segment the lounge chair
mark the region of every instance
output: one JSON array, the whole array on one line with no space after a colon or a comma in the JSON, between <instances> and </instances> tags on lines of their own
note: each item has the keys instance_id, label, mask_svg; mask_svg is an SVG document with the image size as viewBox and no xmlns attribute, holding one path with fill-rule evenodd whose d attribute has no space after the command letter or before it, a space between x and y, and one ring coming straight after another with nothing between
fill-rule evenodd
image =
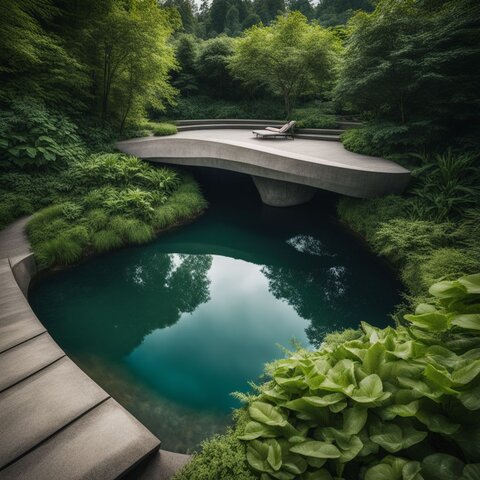
<instances>
[{"instance_id":1,"label":"lounge chair","mask_svg":"<svg viewBox=\"0 0 480 480\"><path fill-rule=\"evenodd\" d=\"M292 130L296 122L295 121L291 121L279 128L271 127L267 127L263 130L257 130L253 131L257 138L263 138L261 139L270 138L285 138L285 139L289 138L294 139L294 136Z\"/></svg>"}]
</instances>

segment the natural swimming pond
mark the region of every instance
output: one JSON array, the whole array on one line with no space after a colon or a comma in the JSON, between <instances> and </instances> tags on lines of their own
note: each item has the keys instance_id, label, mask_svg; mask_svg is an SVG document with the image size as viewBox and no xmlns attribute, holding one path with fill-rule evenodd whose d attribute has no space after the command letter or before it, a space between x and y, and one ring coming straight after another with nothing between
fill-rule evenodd
<instances>
[{"instance_id":1,"label":"natural swimming pond","mask_svg":"<svg viewBox=\"0 0 480 480\"><path fill-rule=\"evenodd\" d=\"M276 209L263 206L248 178L224 175L207 182L207 192L211 205L208 211L193 223L166 234L147 245L125 249L96 258L69 269L53 273L34 282L30 290L30 301L35 312L54 338L85 371L162 440L162 448L182 452L193 450L200 441L216 432L222 432L230 420L230 411L240 404L230 393L249 390L248 381L258 381L265 363L284 355L279 345L291 348L293 340L307 347L318 346L326 332L348 327L356 328L361 320L384 327L393 306L399 301L399 285L392 272L334 219L330 197L320 197L308 205L285 209Z\"/></svg>"}]
</instances>

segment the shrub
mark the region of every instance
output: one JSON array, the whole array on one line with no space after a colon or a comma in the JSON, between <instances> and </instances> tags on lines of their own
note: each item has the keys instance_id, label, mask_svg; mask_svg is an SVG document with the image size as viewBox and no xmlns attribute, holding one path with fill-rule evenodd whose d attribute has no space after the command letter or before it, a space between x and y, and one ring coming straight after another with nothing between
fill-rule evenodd
<instances>
[{"instance_id":1,"label":"shrub","mask_svg":"<svg viewBox=\"0 0 480 480\"><path fill-rule=\"evenodd\" d=\"M109 221L109 217L107 213L103 210L99 209L93 209L88 212L85 217L85 222L93 231L97 231L105 228Z\"/></svg>"},{"instance_id":2,"label":"shrub","mask_svg":"<svg viewBox=\"0 0 480 480\"><path fill-rule=\"evenodd\" d=\"M139 188L128 188L124 190L108 189L104 191L106 195L102 202L102 205L106 211L112 214L122 214L136 218L144 219L145 220L151 218L154 212L154 209L152 205L154 198L152 194L148 192L140 190Z\"/></svg>"},{"instance_id":3,"label":"shrub","mask_svg":"<svg viewBox=\"0 0 480 480\"><path fill-rule=\"evenodd\" d=\"M92 244L95 250L99 252L104 252L112 250L121 246L124 244L122 238L120 234L112 230L99 230L94 232L92 236Z\"/></svg>"},{"instance_id":4,"label":"shrub","mask_svg":"<svg viewBox=\"0 0 480 480\"><path fill-rule=\"evenodd\" d=\"M436 247L444 245L448 242L448 236L452 228L450 224L439 224L432 222L419 220L394 219L387 222L380 224L372 239L372 245L376 251L398 265L403 265L410 254L425 254L430 252Z\"/></svg>"},{"instance_id":5,"label":"shrub","mask_svg":"<svg viewBox=\"0 0 480 480\"><path fill-rule=\"evenodd\" d=\"M150 124L149 122L149 127L150 127L154 136L165 136L172 135L177 133L177 127L173 124L163 122L161 123L155 123L151 122Z\"/></svg>"},{"instance_id":6,"label":"shrub","mask_svg":"<svg viewBox=\"0 0 480 480\"><path fill-rule=\"evenodd\" d=\"M109 228L112 230L123 239L124 243L139 244L148 242L155 236L151 226L139 220L117 216L110 221Z\"/></svg>"},{"instance_id":7,"label":"shrub","mask_svg":"<svg viewBox=\"0 0 480 480\"><path fill-rule=\"evenodd\" d=\"M40 267L47 267L55 264L60 265L65 265L73 263L79 260L82 254L82 246L67 235L62 235L38 244L35 253L37 261Z\"/></svg>"},{"instance_id":8,"label":"shrub","mask_svg":"<svg viewBox=\"0 0 480 480\"><path fill-rule=\"evenodd\" d=\"M478 441L480 400L478 393L480 373L480 273L449 282L441 282L432 286L430 303L418 305L415 315L406 315L407 327L379 329L362 322L362 336L342 343L327 345L315 352L300 351L271 365L267 371L272 380L259 387L259 394L249 398L247 422L240 437L247 444L246 458L252 469L265 479L331 479L335 478L375 480L382 478L395 479L429 480L460 477L479 470L474 464L480 462L480 449Z\"/></svg>"},{"instance_id":9,"label":"shrub","mask_svg":"<svg viewBox=\"0 0 480 480\"><path fill-rule=\"evenodd\" d=\"M193 456L191 461L181 470L174 476L174 480L210 480L214 479L229 480L254 480L258 477L249 469L245 456L246 452L245 447L238 437L245 424L245 414L237 411L236 416L238 423L236 429L229 429L225 435L217 435L201 444L202 452Z\"/></svg>"},{"instance_id":10,"label":"shrub","mask_svg":"<svg viewBox=\"0 0 480 480\"><path fill-rule=\"evenodd\" d=\"M0 164L7 165L12 165L23 168L29 166L39 167L52 166L57 167L61 164L83 157L86 153L85 147L77 132L77 126L62 114L46 109L44 105L37 100L29 98L12 101L7 109L3 109L0 113Z\"/></svg>"}]
</instances>

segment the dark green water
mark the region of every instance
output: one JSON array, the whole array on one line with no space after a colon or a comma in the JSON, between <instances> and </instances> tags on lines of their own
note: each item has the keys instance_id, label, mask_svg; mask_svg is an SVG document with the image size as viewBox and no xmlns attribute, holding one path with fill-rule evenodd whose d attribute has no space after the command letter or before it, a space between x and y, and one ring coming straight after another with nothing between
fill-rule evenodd
<instances>
[{"instance_id":1,"label":"dark green water","mask_svg":"<svg viewBox=\"0 0 480 480\"><path fill-rule=\"evenodd\" d=\"M82 368L161 439L163 448L183 452L194 449L201 440L224 429L229 422L231 409L240 404L229 392L248 391L248 380L258 380L265 363L283 355L279 345L290 347L292 338L309 348L318 345L327 331L356 326L363 320L379 326L385 325L394 304L398 302L398 284L390 271L365 249L358 240L343 229L333 218L330 197L320 198L308 205L286 209L274 209L262 206L248 178L218 175L207 178L206 189L212 206L203 217L142 247L126 249L96 258L73 268L50 275L34 283L29 294L33 309L55 339Z\"/></svg>"}]
</instances>

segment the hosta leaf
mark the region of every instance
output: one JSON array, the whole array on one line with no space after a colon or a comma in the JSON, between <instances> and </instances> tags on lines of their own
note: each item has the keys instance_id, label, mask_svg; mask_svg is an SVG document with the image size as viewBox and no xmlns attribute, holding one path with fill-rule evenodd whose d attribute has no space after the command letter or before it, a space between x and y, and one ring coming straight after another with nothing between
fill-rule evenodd
<instances>
[{"instance_id":1,"label":"hosta leaf","mask_svg":"<svg viewBox=\"0 0 480 480\"><path fill-rule=\"evenodd\" d=\"M342 359L334 367L330 369L325 379L321 385L321 389L348 394L352 392L356 385L356 381L354 371L354 362L348 359Z\"/></svg>"},{"instance_id":2,"label":"hosta leaf","mask_svg":"<svg viewBox=\"0 0 480 480\"><path fill-rule=\"evenodd\" d=\"M469 294L480 294L480 274L474 274L466 276L465 276L458 279L459 283L464 286Z\"/></svg>"},{"instance_id":3,"label":"hosta leaf","mask_svg":"<svg viewBox=\"0 0 480 480\"><path fill-rule=\"evenodd\" d=\"M442 281L437 283L436 283L430 287L429 292L432 295L438 298L449 298L453 297L462 296L467 292L467 288L463 284L458 281Z\"/></svg>"},{"instance_id":4,"label":"hosta leaf","mask_svg":"<svg viewBox=\"0 0 480 480\"><path fill-rule=\"evenodd\" d=\"M407 426L402 428L395 424L382 424L371 428L370 439L389 452L394 453L409 447L424 440L428 433L415 430L412 426Z\"/></svg>"},{"instance_id":5,"label":"hosta leaf","mask_svg":"<svg viewBox=\"0 0 480 480\"><path fill-rule=\"evenodd\" d=\"M455 384L465 385L470 382L477 377L480 373L480 360L476 360L472 362L457 370L452 373L452 379Z\"/></svg>"},{"instance_id":6,"label":"hosta leaf","mask_svg":"<svg viewBox=\"0 0 480 480\"><path fill-rule=\"evenodd\" d=\"M439 313L426 313L418 315L405 315L404 318L415 326L424 329L428 330L432 332L438 332L447 330L450 326L450 322L449 318L447 314Z\"/></svg>"},{"instance_id":7,"label":"hosta leaf","mask_svg":"<svg viewBox=\"0 0 480 480\"><path fill-rule=\"evenodd\" d=\"M422 463L422 476L427 480L453 480L461 477L464 466L463 462L457 458L451 455L438 453L427 456Z\"/></svg>"},{"instance_id":8,"label":"hosta leaf","mask_svg":"<svg viewBox=\"0 0 480 480\"><path fill-rule=\"evenodd\" d=\"M379 371L379 368L384 359L385 353L385 347L380 343L374 343L367 351L363 359L362 366L365 373L370 374L374 373Z\"/></svg>"},{"instance_id":9,"label":"hosta leaf","mask_svg":"<svg viewBox=\"0 0 480 480\"><path fill-rule=\"evenodd\" d=\"M441 388L447 392L452 393L456 393L449 388L452 386L453 382L451 377L449 373L446 369L442 369L434 367L433 365L429 364L425 369L424 376Z\"/></svg>"},{"instance_id":10,"label":"hosta leaf","mask_svg":"<svg viewBox=\"0 0 480 480\"><path fill-rule=\"evenodd\" d=\"M289 455L284 455L282 462L282 468L290 473L297 475L301 475L306 470L308 466L307 462L304 458L299 455L287 454Z\"/></svg>"},{"instance_id":11,"label":"hosta leaf","mask_svg":"<svg viewBox=\"0 0 480 480\"><path fill-rule=\"evenodd\" d=\"M469 330L476 330L476 331L480 330L480 314L460 314L462 315L457 315L452 318L452 324L461 328Z\"/></svg>"},{"instance_id":12,"label":"hosta leaf","mask_svg":"<svg viewBox=\"0 0 480 480\"><path fill-rule=\"evenodd\" d=\"M302 475L301 479L304 480L333 480L333 478L329 472L325 469L321 469L314 472L306 472L306 473Z\"/></svg>"},{"instance_id":13,"label":"hosta leaf","mask_svg":"<svg viewBox=\"0 0 480 480\"><path fill-rule=\"evenodd\" d=\"M416 418L422 423L427 426L430 431L447 435L452 435L459 429L460 425L452 421L447 417L443 415L431 412L427 410L421 410L417 413Z\"/></svg>"},{"instance_id":14,"label":"hosta leaf","mask_svg":"<svg viewBox=\"0 0 480 480\"><path fill-rule=\"evenodd\" d=\"M245 427L244 434L238 438L242 440L252 440L260 437L267 438L273 438L277 436L278 432L272 427L267 426L261 423L253 421L249 421Z\"/></svg>"},{"instance_id":15,"label":"hosta leaf","mask_svg":"<svg viewBox=\"0 0 480 480\"><path fill-rule=\"evenodd\" d=\"M390 465L381 463L369 468L366 472L365 476L365 480L402 480L401 474L395 474L394 469Z\"/></svg>"},{"instance_id":16,"label":"hosta leaf","mask_svg":"<svg viewBox=\"0 0 480 480\"><path fill-rule=\"evenodd\" d=\"M331 405L328 407L331 412L336 413L340 412L341 411L347 407L347 402L345 401L344 401Z\"/></svg>"},{"instance_id":17,"label":"hosta leaf","mask_svg":"<svg viewBox=\"0 0 480 480\"><path fill-rule=\"evenodd\" d=\"M423 478L418 474L420 473L422 468L422 464L420 462L416 461L410 461L404 465L402 469L402 480L420 480Z\"/></svg>"},{"instance_id":18,"label":"hosta leaf","mask_svg":"<svg viewBox=\"0 0 480 480\"><path fill-rule=\"evenodd\" d=\"M268 447L267 461L274 471L278 471L282 465L282 453L281 448L278 442L274 439L269 439L264 442Z\"/></svg>"},{"instance_id":19,"label":"hosta leaf","mask_svg":"<svg viewBox=\"0 0 480 480\"><path fill-rule=\"evenodd\" d=\"M394 404L384 408L379 412L383 420L391 420L397 416L404 417L410 417L415 416L419 408L419 401L413 401L407 404Z\"/></svg>"},{"instance_id":20,"label":"hosta leaf","mask_svg":"<svg viewBox=\"0 0 480 480\"><path fill-rule=\"evenodd\" d=\"M371 374L366 377L359 383L359 387L350 395L352 399L360 403L367 403L374 402L384 395L383 389L383 385L380 377L376 374Z\"/></svg>"},{"instance_id":21,"label":"hosta leaf","mask_svg":"<svg viewBox=\"0 0 480 480\"><path fill-rule=\"evenodd\" d=\"M430 304L423 303L419 303L421 304L418 304L415 310L415 314L418 315L420 315L426 313L430 313L437 312L437 310L435 306Z\"/></svg>"},{"instance_id":22,"label":"hosta leaf","mask_svg":"<svg viewBox=\"0 0 480 480\"><path fill-rule=\"evenodd\" d=\"M290 452L299 454L304 456L324 459L331 458L340 458L341 453L337 447L331 444L325 442L317 441L309 441L293 446L290 450Z\"/></svg>"},{"instance_id":23,"label":"hosta leaf","mask_svg":"<svg viewBox=\"0 0 480 480\"><path fill-rule=\"evenodd\" d=\"M316 468L320 468L324 466L327 461L327 459L316 458L312 457L307 457L306 460L308 465Z\"/></svg>"},{"instance_id":24,"label":"hosta leaf","mask_svg":"<svg viewBox=\"0 0 480 480\"><path fill-rule=\"evenodd\" d=\"M461 402L467 409L472 410L476 410L480 409L480 385L478 385L474 388L460 393L458 397Z\"/></svg>"},{"instance_id":25,"label":"hosta leaf","mask_svg":"<svg viewBox=\"0 0 480 480\"><path fill-rule=\"evenodd\" d=\"M257 421L270 426L284 426L288 423L286 420L277 409L277 408L272 405L268 403L256 401L251 404L248 410L251 418Z\"/></svg>"},{"instance_id":26,"label":"hosta leaf","mask_svg":"<svg viewBox=\"0 0 480 480\"><path fill-rule=\"evenodd\" d=\"M318 407L324 407L335 404L343 400L346 397L341 393L331 393L333 394L328 394L322 397L316 396L307 396L301 397L307 404Z\"/></svg>"},{"instance_id":27,"label":"hosta leaf","mask_svg":"<svg viewBox=\"0 0 480 480\"><path fill-rule=\"evenodd\" d=\"M278 404L288 400L289 399L288 395L284 392L275 387L276 388L266 390L262 392L264 396Z\"/></svg>"},{"instance_id":28,"label":"hosta leaf","mask_svg":"<svg viewBox=\"0 0 480 480\"><path fill-rule=\"evenodd\" d=\"M357 434L362 430L366 423L368 415L367 409L358 405L356 405L343 411L343 431L349 435L353 435Z\"/></svg>"},{"instance_id":29,"label":"hosta leaf","mask_svg":"<svg viewBox=\"0 0 480 480\"><path fill-rule=\"evenodd\" d=\"M354 459L360 452L363 448L363 443L358 436L352 435L348 442L342 442L341 447L340 445L341 454L337 461L342 463L346 463Z\"/></svg>"},{"instance_id":30,"label":"hosta leaf","mask_svg":"<svg viewBox=\"0 0 480 480\"><path fill-rule=\"evenodd\" d=\"M466 464L463 470L463 474L460 480L476 480L480 479L480 464Z\"/></svg>"},{"instance_id":31,"label":"hosta leaf","mask_svg":"<svg viewBox=\"0 0 480 480\"><path fill-rule=\"evenodd\" d=\"M300 375L292 377L287 377L275 376L274 379L276 383L282 387L292 387L295 389L300 389L305 388L304 380L303 382L304 377Z\"/></svg>"},{"instance_id":32,"label":"hosta leaf","mask_svg":"<svg viewBox=\"0 0 480 480\"><path fill-rule=\"evenodd\" d=\"M246 455L247 461L253 469L262 472L267 472L271 470L271 469L267 461L269 447L262 442L258 440L254 440L248 443Z\"/></svg>"}]
</instances>

